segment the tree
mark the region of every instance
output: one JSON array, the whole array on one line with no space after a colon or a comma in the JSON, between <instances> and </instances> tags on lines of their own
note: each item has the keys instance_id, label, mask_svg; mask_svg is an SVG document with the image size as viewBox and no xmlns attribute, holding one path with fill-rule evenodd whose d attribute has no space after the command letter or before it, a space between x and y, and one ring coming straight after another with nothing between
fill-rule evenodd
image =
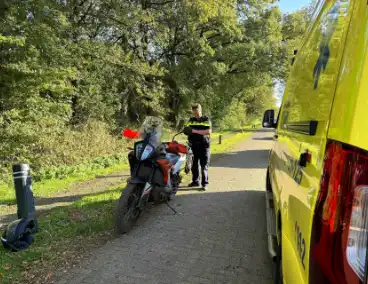
<instances>
[{"instance_id":1,"label":"tree","mask_svg":"<svg viewBox=\"0 0 368 284\"><path fill-rule=\"evenodd\" d=\"M73 137L93 121L108 125L107 132L116 133L124 125L134 123L135 112L141 116L156 115L163 117L171 127L179 127L188 117L191 103L195 101L202 103L207 114L211 115L215 126L222 126L225 117L233 116L231 121L245 123L248 118L259 116L263 109L274 103L272 92L274 78L284 78L286 52L282 39L295 38L297 33L291 28L299 18L291 18L283 23L282 13L273 4L273 0L228 0L224 1L214 0L69 0L30 0L11 5L11 1L4 1L0 9L0 143L2 167L16 161L31 161L34 165L36 157L38 167L60 164L59 160L44 162L46 153L55 153L50 147L68 132ZM63 163L73 163L64 158Z\"/></svg>"}]
</instances>

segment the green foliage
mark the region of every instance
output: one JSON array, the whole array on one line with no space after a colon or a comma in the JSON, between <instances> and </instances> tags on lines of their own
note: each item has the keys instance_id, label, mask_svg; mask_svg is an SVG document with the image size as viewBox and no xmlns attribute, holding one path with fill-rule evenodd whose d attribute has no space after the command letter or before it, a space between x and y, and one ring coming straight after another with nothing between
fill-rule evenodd
<instances>
[{"instance_id":1,"label":"green foliage","mask_svg":"<svg viewBox=\"0 0 368 284\"><path fill-rule=\"evenodd\" d=\"M54 166L43 168L39 171L33 174L33 179L36 181L56 179L65 179L69 177L72 177L81 173L95 172L96 170L108 168L112 167L116 165L123 164L127 163L126 151L121 154L114 154L110 156L106 156L98 157L94 159L88 163L82 164L78 164L74 166Z\"/></svg>"},{"instance_id":2,"label":"green foliage","mask_svg":"<svg viewBox=\"0 0 368 284\"><path fill-rule=\"evenodd\" d=\"M104 123L93 120L89 121L84 125L72 130L66 127L61 128L41 127L39 123L26 121L22 122L18 120L17 124L13 123L11 127L7 127L0 129L0 133L4 134L0 137L0 152L4 154L1 161L2 165L0 176L3 183L9 183L11 165L15 163L30 163L32 166L32 175L35 181L50 179L62 179L73 175L80 172L87 172L94 169L107 168L119 164L123 164L127 162L126 153L127 141L120 139L111 135L109 131L108 126ZM13 152L15 156L5 154ZM50 118L47 123L53 122Z\"/></svg>"},{"instance_id":3,"label":"green foliage","mask_svg":"<svg viewBox=\"0 0 368 284\"><path fill-rule=\"evenodd\" d=\"M219 127L222 129L230 129L228 130L238 129L245 125L245 124L247 120L245 113L246 115L246 104L242 102L236 101L234 100L231 104L227 111L227 114L221 119L219 123ZM239 114L244 114L240 117Z\"/></svg>"},{"instance_id":4,"label":"green foliage","mask_svg":"<svg viewBox=\"0 0 368 284\"><path fill-rule=\"evenodd\" d=\"M299 15L288 15L284 20L280 11L272 5L272 0L180 1L147 0L75 1L28 0L12 5L6 0L0 10L0 175L8 172L11 164L21 162L30 163L40 179L51 177L61 178L78 170L75 165L89 164L98 157L107 157L119 152L124 143L115 136L125 126L135 123L135 112L143 118L147 115L159 115L168 122L167 127L181 127L190 114L190 104L194 101L202 103L206 114L210 115L215 126L236 127L259 116L265 108L275 103L273 96L273 83L275 79L283 79L288 69L286 48L282 41L286 39L291 47L305 27Z\"/></svg>"}]
</instances>

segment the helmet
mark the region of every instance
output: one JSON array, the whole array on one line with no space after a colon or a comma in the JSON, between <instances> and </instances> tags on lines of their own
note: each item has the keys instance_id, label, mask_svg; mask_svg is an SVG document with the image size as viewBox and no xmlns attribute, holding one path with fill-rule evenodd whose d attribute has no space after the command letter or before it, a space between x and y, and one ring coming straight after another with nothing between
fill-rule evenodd
<instances>
[{"instance_id":1,"label":"helmet","mask_svg":"<svg viewBox=\"0 0 368 284\"><path fill-rule=\"evenodd\" d=\"M34 220L27 218L22 218L24 219L19 219L10 223L0 239L4 247L5 248L16 252L28 248L33 242L33 238L31 235L32 231L35 227L35 223Z\"/></svg>"},{"instance_id":2,"label":"helmet","mask_svg":"<svg viewBox=\"0 0 368 284\"><path fill-rule=\"evenodd\" d=\"M162 127L162 121L159 117L149 116L148 116L143 123L143 127L145 132L147 133L151 133L153 130L160 131Z\"/></svg>"}]
</instances>

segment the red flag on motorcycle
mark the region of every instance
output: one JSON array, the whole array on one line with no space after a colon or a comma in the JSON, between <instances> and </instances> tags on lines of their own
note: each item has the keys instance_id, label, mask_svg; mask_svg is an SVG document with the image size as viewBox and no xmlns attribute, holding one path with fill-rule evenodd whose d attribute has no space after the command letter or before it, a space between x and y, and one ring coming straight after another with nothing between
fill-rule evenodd
<instances>
[{"instance_id":1,"label":"red flag on motorcycle","mask_svg":"<svg viewBox=\"0 0 368 284\"><path fill-rule=\"evenodd\" d=\"M140 138L140 133L137 131L136 131L129 129L125 129L122 131L122 135L127 138L134 139Z\"/></svg>"}]
</instances>

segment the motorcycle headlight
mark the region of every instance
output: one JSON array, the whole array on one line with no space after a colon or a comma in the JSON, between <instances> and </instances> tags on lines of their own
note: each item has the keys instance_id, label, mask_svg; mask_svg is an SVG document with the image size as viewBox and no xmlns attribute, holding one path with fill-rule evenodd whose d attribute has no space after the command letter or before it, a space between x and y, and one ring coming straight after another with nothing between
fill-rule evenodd
<instances>
[{"instance_id":1,"label":"motorcycle headlight","mask_svg":"<svg viewBox=\"0 0 368 284\"><path fill-rule=\"evenodd\" d=\"M144 150L141 157L141 160L143 160L147 159L154 150L154 149L151 145L147 145Z\"/></svg>"},{"instance_id":2,"label":"motorcycle headlight","mask_svg":"<svg viewBox=\"0 0 368 284\"><path fill-rule=\"evenodd\" d=\"M140 159L141 155L143 148L142 150L143 146L143 143L142 142L140 143L136 143L135 146L135 155L137 159Z\"/></svg>"}]
</instances>

